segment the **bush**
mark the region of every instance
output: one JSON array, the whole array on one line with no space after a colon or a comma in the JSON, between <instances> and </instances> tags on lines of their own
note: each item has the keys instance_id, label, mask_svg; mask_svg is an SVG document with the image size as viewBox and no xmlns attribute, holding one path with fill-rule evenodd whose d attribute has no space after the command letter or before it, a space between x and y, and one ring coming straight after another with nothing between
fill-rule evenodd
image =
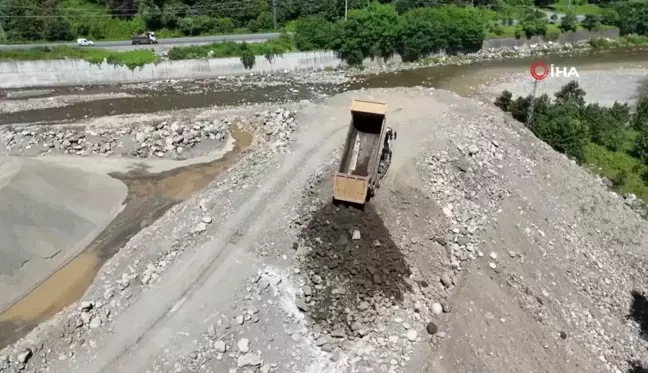
<instances>
[{"instance_id":1,"label":"bush","mask_svg":"<svg viewBox=\"0 0 648 373\"><path fill-rule=\"evenodd\" d=\"M549 144L556 150L580 161L584 160L586 147L589 142L589 130L587 124L580 120L578 114L579 108L572 102L556 104L543 120L536 120L532 130L541 139Z\"/></svg>"},{"instance_id":2,"label":"bush","mask_svg":"<svg viewBox=\"0 0 648 373\"><path fill-rule=\"evenodd\" d=\"M632 119L632 126L634 130L638 131L642 131L648 127L648 89L639 99L636 105L636 110L634 115Z\"/></svg>"},{"instance_id":3,"label":"bush","mask_svg":"<svg viewBox=\"0 0 648 373\"><path fill-rule=\"evenodd\" d=\"M378 3L372 3L369 7L362 9L356 9L349 12L347 20L338 21L335 32L330 45L339 57L351 65L360 65L364 58L382 58L386 60L394 54L396 45L396 26L400 17L392 5L382 5Z\"/></svg>"},{"instance_id":4,"label":"bush","mask_svg":"<svg viewBox=\"0 0 648 373\"><path fill-rule=\"evenodd\" d=\"M519 26L516 26L514 33L515 38L520 39L525 33L524 28L523 30L522 26L518 25Z\"/></svg>"},{"instance_id":5,"label":"bush","mask_svg":"<svg viewBox=\"0 0 648 373\"><path fill-rule=\"evenodd\" d=\"M447 52L451 53L462 52L474 52L481 49L482 43L485 37L485 32L486 20L482 11L476 8L469 7L445 6L437 9L446 14L448 21L444 26L447 39Z\"/></svg>"},{"instance_id":6,"label":"bush","mask_svg":"<svg viewBox=\"0 0 648 373\"><path fill-rule=\"evenodd\" d=\"M313 16L296 22L295 23L294 39L296 48L303 51L316 50L324 50L329 49L330 41L334 32L333 24L322 18Z\"/></svg>"},{"instance_id":7,"label":"bush","mask_svg":"<svg viewBox=\"0 0 648 373\"><path fill-rule=\"evenodd\" d=\"M486 21L482 13L472 8L463 8L451 6L434 8L420 8L409 11L402 16L398 25L398 40L396 49L405 61L412 61L424 56L446 50L448 53L469 52L480 49L484 38Z\"/></svg>"},{"instance_id":8,"label":"bush","mask_svg":"<svg viewBox=\"0 0 648 373\"><path fill-rule=\"evenodd\" d=\"M596 29L600 26L601 22L601 20L600 16L596 15L587 15L585 19L583 20L582 25L585 28L590 31Z\"/></svg>"},{"instance_id":9,"label":"bush","mask_svg":"<svg viewBox=\"0 0 648 373\"><path fill-rule=\"evenodd\" d=\"M548 27L548 23L545 15L541 12L537 12L533 11L526 14L520 24L527 38L537 35L545 35Z\"/></svg>"},{"instance_id":10,"label":"bush","mask_svg":"<svg viewBox=\"0 0 648 373\"><path fill-rule=\"evenodd\" d=\"M229 18L216 18L213 23L212 30L213 32L218 33L225 34L233 32L235 28L235 25L233 21Z\"/></svg>"},{"instance_id":11,"label":"bush","mask_svg":"<svg viewBox=\"0 0 648 373\"><path fill-rule=\"evenodd\" d=\"M168 51L168 58L171 60L179 60L200 58L213 57L241 57L245 56L248 60L250 52L254 56L263 55L271 61L275 57L293 49L292 41L288 35L281 35L279 38L261 43L250 43L252 44L231 42L215 43L208 45L196 45L184 47L175 47Z\"/></svg>"},{"instance_id":12,"label":"bush","mask_svg":"<svg viewBox=\"0 0 648 373\"><path fill-rule=\"evenodd\" d=\"M578 24L576 16L571 12L567 12L563 17L561 20L559 27L563 32L574 31L576 31L577 25Z\"/></svg>"},{"instance_id":13,"label":"bush","mask_svg":"<svg viewBox=\"0 0 648 373\"><path fill-rule=\"evenodd\" d=\"M622 35L634 34L643 35L648 35L648 3L644 2L625 2L615 2L612 8L614 13L605 14L606 24L609 20L615 23L608 23L618 26Z\"/></svg>"},{"instance_id":14,"label":"bush","mask_svg":"<svg viewBox=\"0 0 648 373\"><path fill-rule=\"evenodd\" d=\"M560 32L557 30L549 30L545 33L544 38L547 41L556 41L558 40L560 36Z\"/></svg>"},{"instance_id":15,"label":"bush","mask_svg":"<svg viewBox=\"0 0 648 373\"><path fill-rule=\"evenodd\" d=\"M246 69L251 69L255 66L256 57L253 52L249 50L244 50L241 54L240 60Z\"/></svg>"},{"instance_id":16,"label":"bush","mask_svg":"<svg viewBox=\"0 0 648 373\"><path fill-rule=\"evenodd\" d=\"M505 112L509 112L511 108L512 100L512 93L506 90L505 90L497 97L495 101L495 105Z\"/></svg>"},{"instance_id":17,"label":"bush","mask_svg":"<svg viewBox=\"0 0 648 373\"><path fill-rule=\"evenodd\" d=\"M496 22L490 24L489 29L490 32L497 36L500 36L504 34L504 29L501 25L500 23Z\"/></svg>"},{"instance_id":18,"label":"bush","mask_svg":"<svg viewBox=\"0 0 648 373\"><path fill-rule=\"evenodd\" d=\"M419 8L406 12L400 19L398 26L398 41L396 49L401 56L405 61L413 61L425 56L445 50L448 46L445 26L450 22L447 15L434 8Z\"/></svg>"},{"instance_id":19,"label":"bush","mask_svg":"<svg viewBox=\"0 0 648 373\"><path fill-rule=\"evenodd\" d=\"M625 123L624 119L615 116L612 109L602 107L597 104L591 104L584 107L582 111L582 118L584 122L589 124L590 129L591 141L607 148L612 151L620 150L623 145L625 139L624 132L624 127Z\"/></svg>"},{"instance_id":20,"label":"bush","mask_svg":"<svg viewBox=\"0 0 648 373\"><path fill-rule=\"evenodd\" d=\"M639 134L636 140L635 152L644 164L648 165L648 126L644 126L639 132Z\"/></svg>"}]
</instances>

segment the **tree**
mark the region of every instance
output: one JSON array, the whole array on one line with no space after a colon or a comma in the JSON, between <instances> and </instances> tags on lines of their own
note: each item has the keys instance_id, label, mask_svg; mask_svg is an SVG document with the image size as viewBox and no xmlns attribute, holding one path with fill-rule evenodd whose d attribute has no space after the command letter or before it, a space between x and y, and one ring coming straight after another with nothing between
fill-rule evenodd
<instances>
[{"instance_id":1,"label":"tree","mask_svg":"<svg viewBox=\"0 0 648 373\"><path fill-rule=\"evenodd\" d=\"M571 12L567 12L562 18L559 27L563 32L574 31L576 31L577 26L578 22L576 16Z\"/></svg>"},{"instance_id":2,"label":"tree","mask_svg":"<svg viewBox=\"0 0 648 373\"><path fill-rule=\"evenodd\" d=\"M387 59L392 56L395 51L397 36L395 27L398 23L398 14L392 5L382 5L378 3L372 3L368 8L350 11L346 21L342 20L337 23L336 29L330 45L340 58L352 65L360 65L364 58L379 58Z\"/></svg>"},{"instance_id":3,"label":"tree","mask_svg":"<svg viewBox=\"0 0 648 373\"><path fill-rule=\"evenodd\" d=\"M256 57L252 50L249 47L247 43L243 42L241 45L241 54L240 59L245 68L249 70L253 68L255 64L256 60Z\"/></svg>"},{"instance_id":4,"label":"tree","mask_svg":"<svg viewBox=\"0 0 648 373\"><path fill-rule=\"evenodd\" d=\"M401 17L398 26L398 41L396 49L401 56L406 61L412 61L428 55L442 51L447 48L446 28L445 27L450 21L445 13L433 8L419 8L407 12Z\"/></svg>"},{"instance_id":5,"label":"tree","mask_svg":"<svg viewBox=\"0 0 648 373\"><path fill-rule=\"evenodd\" d=\"M48 12L50 17L44 18L42 25L42 38L49 41L72 40L74 36L69 23L66 19L62 17L62 13L58 8L58 0L48 0L44 2L43 7Z\"/></svg>"},{"instance_id":6,"label":"tree","mask_svg":"<svg viewBox=\"0 0 648 373\"><path fill-rule=\"evenodd\" d=\"M580 88L579 84L574 80L572 80L567 84L562 87L556 94L555 92L555 97L558 103L566 103L570 101L579 106L583 106L585 102L584 98L586 94L584 90Z\"/></svg>"},{"instance_id":7,"label":"tree","mask_svg":"<svg viewBox=\"0 0 648 373\"><path fill-rule=\"evenodd\" d=\"M506 112L510 110L512 102L512 93L507 90L505 90L497 97L494 104L502 110Z\"/></svg>"},{"instance_id":8,"label":"tree","mask_svg":"<svg viewBox=\"0 0 648 373\"><path fill-rule=\"evenodd\" d=\"M636 109L635 113L632 118L632 126L634 130L640 131L645 128L648 124L648 90L646 90L639 99L636 105Z\"/></svg>"},{"instance_id":9,"label":"tree","mask_svg":"<svg viewBox=\"0 0 648 373\"><path fill-rule=\"evenodd\" d=\"M548 6L556 2L555 0L534 0L534 5L538 7L545 8L550 7Z\"/></svg>"},{"instance_id":10,"label":"tree","mask_svg":"<svg viewBox=\"0 0 648 373\"><path fill-rule=\"evenodd\" d=\"M637 155L644 163L644 164L648 165L648 125L641 127L638 135L636 139L635 147L635 151Z\"/></svg>"},{"instance_id":11,"label":"tree","mask_svg":"<svg viewBox=\"0 0 648 373\"><path fill-rule=\"evenodd\" d=\"M556 150L580 161L584 160L585 148L589 141L589 130L587 124L582 122L578 117L578 107L572 102L555 104L544 121L537 121L533 128L533 132L541 139L549 144Z\"/></svg>"},{"instance_id":12,"label":"tree","mask_svg":"<svg viewBox=\"0 0 648 373\"><path fill-rule=\"evenodd\" d=\"M600 26L601 20L600 16L596 15L587 15L585 19L583 20L582 25L585 28L590 31L594 30Z\"/></svg>"},{"instance_id":13,"label":"tree","mask_svg":"<svg viewBox=\"0 0 648 373\"><path fill-rule=\"evenodd\" d=\"M447 52L451 53L464 52L474 52L481 49L482 44L485 37L486 20L481 10L471 7L444 6L436 9L445 13L449 21L444 27L447 40Z\"/></svg>"},{"instance_id":14,"label":"tree","mask_svg":"<svg viewBox=\"0 0 648 373\"><path fill-rule=\"evenodd\" d=\"M624 126L625 122L614 116L613 109L602 107L597 104L589 104L583 108L581 115L583 120L590 128L591 141L607 148L612 151L617 151L622 147L624 140Z\"/></svg>"},{"instance_id":15,"label":"tree","mask_svg":"<svg viewBox=\"0 0 648 373\"><path fill-rule=\"evenodd\" d=\"M313 16L297 21L294 33L294 42L297 49L305 51L312 50L324 50L328 49L331 38L334 32L333 29L333 24L321 17Z\"/></svg>"},{"instance_id":16,"label":"tree","mask_svg":"<svg viewBox=\"0 0 648 373\"><path fill-rule=\"evenodd\" d=\"M614 25L618 27L623 35L630 34L648 35L648 3L644 2L634 2L624 1L615 3L612 9L613 9L617 16Z\"/></svg>"}]
</instances>

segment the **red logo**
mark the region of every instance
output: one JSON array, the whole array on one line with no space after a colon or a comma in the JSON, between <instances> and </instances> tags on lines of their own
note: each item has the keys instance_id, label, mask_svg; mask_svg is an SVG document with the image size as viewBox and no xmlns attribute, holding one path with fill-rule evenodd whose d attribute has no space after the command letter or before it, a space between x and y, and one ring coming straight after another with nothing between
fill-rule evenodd
<instances>
[{"instance_id":1,"label":"red logo","mask_svg":"<svg viewBox=\"0 0 648 373\"><path fill-rule=\"evenodd\" d=\"M531 65L530 70L532 77L537 81L545 79L550 73L550 70L548 65L542 62L536 62Z\"/></svg>"}]
</instances>

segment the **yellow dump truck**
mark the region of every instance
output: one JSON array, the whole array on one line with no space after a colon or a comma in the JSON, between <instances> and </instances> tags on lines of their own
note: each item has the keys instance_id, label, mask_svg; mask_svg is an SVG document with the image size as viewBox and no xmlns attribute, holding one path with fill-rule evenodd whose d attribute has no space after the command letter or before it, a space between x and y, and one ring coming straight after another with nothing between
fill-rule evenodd
<instances>
[{"instance_id":1,"label":"yellow dump truck","mask_svg":"<svg viewBox=\"0 0 648 373\"><path fill-rule=\"evenodd\" d=\"M386 115L387 105L381 102L354 100L351 106L352 119L349 128L340 166L334 177L334 188L333 203L344 202L364 205L373 195L380 184L380 180L385 173L391 158L390 152L385 158L383 146L387 130L386 123Z\"/></svg>"}]
</instances>

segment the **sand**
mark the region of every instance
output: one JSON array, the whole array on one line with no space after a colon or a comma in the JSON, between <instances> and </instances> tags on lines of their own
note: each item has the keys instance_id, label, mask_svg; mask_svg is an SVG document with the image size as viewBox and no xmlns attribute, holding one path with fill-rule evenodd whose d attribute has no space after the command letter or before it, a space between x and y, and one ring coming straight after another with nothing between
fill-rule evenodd
<instances>
[{"instance_id":1,"label":"sand","mask_svg":"<svg viewBox=\"0 0 648 373\"><path fill-rule=\"evenodd\" d=\"M34 159L0 157L0 295L0 311L5 309L33 288L86 247L111 221L122 210L128 189L122 182L107 175L59 165Z\"/></svg>"}]
</instances>

